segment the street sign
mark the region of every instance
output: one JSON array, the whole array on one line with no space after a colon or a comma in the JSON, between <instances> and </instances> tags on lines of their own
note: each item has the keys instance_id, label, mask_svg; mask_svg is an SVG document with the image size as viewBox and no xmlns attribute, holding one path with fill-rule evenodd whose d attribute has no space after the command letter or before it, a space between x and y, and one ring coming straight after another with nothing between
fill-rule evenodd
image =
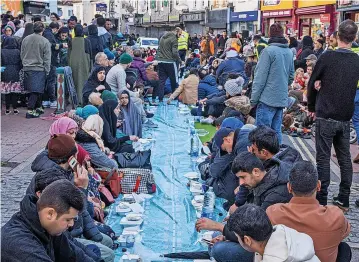
<instances>
[{"instance_id":1,"label":"street sign","mask_svg":"<svg viewBox=\"0 0 359 262\"><path fill-rule=\"evenodd\" d=\"M96 11L99 12L107 12L107 4L103 3L96 3Z\"/></svg>"},{"instance_id":2,"label":"street sign","mask_svg":"<svg viewBox=\"0 0 359 262\"><path fill-rule=\"evenodd\" d=\"M330 14L320 14L320 22L326 24L330 24Z\"/></svg>"}]
</instances>

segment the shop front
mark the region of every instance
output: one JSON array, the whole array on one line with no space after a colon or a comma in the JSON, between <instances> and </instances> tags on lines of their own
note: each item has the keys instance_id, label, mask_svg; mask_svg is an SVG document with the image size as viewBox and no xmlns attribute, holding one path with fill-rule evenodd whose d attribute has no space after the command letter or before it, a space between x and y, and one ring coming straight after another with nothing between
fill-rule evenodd
<instances>
[{"instance_id":1,"label":"shop front","mask_svg":"<svg viewBox=\"0 0 359 262\"><path fill-rule=\"evenodd\" d=\"M296 9L295 13L298 18L299 37L302 37L308 35L315 39L321 35L326 36L330 35L335 29L336 23L336 19L335 0L322 0L312 1L302 0L298 2L298 9Z\"/></svg>"},{"instance_id":2,"label":"shop front","mask_svg":"<svg viewBox=\"0 0 359 262\"><path fill-rule=\"evenodd\" d=\"M223 34L221 33L225 30L227 30L227 26L229 21L228 16L229 9L228 8L226 9L214 10L208 11L207 17L207 21L206 26L208 28L213 29L215 35L218 34Z\"/></svg>"},{"instance_id":3,"label":"shop front","mask_svg":"<svg viewBox=\"0 0 359 262\"><path fill-rule=\"evenodd\" d=\"M337 11L341 13L340 14L341 21L343 21L347 19L350 19L354 21L359 25L359 0L339 0L338 2L338 6Z\"/></svg>"},{"instance_id":4,"label":"shop front","mask_svg":"<svg viewBox=\"0 0 359 262\"><path fill-rule=\"evenodd\" d=\"M231 12L230 15L230 24L231 32L235 32L236 31L240 32L247 31L249 32L249 35L253 35L258 29L258 11L249 11L245 12Z\"/></svg>"},{"instance_id":5,"label":"shop front","mask_svg":"<svg viewBox=\"0 0 359 262\"><path fill-rule=\"evenodd\" d=\"M196 33L199 35L200 34L204 35L203 34L205 33L204 21L205 13L203 12L199 12L201 13L194 13L182 14L182 16L181 20L185 27L186 32L190 34L191 36Z\"/></svg>"},{"instance_id":6,"label":"shop front","mask_svg":"<svg viewBox=\"0 0 359 262\"><path fill-rule=\"evenodd\" d=\"M286 0L261 0L262 22L262 26L261 30L265 36L269 36L269 28L271 24L275 23L279 23L283 26L285 34L290 35L295 33L296 27L296 23L294 14L293 9L293 2Z\"/></svg>"}]
</instances>

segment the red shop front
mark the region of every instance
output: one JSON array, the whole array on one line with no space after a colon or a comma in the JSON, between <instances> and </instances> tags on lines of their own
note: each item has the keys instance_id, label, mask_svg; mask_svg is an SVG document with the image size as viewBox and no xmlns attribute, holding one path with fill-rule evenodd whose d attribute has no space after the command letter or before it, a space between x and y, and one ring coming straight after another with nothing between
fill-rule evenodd
<instances>
[{"instance_id":1,"label":"red shop front","mask_svg":"<svg viewBox=\"0 0 359 262\"><path fill-rule=\"evenodd\" d=\"M293 21L293 11L292 9L288 9L286 10L280 10L266 11L262 11L262 32L264 32L265 36L269 36L269 29L270 25L276 22L280 23L283 27L284 28L284 32L289 35L295 32L295 24Z\"/></svg>"},{"instance_id":2,"label":"red shop front","mask_svg":"<svg viewBox=\"0 0 359 262\"><path fill-rule=\"evenodd\" d=\"M318 6L299 8L294 12L298 18L298 22L299 36L300 37L307 35L312 36L313 40L314 39L318 38L320 34L327 36L331 34L335 30L336 20L336 13L334 5L324 5L322 6Z\"/></svg>"}]
</instances>

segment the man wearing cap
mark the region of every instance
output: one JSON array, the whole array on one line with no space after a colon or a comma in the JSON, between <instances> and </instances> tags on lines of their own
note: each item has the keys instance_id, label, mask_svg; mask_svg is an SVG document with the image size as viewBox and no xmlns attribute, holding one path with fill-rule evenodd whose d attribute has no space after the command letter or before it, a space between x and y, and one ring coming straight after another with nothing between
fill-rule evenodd
<instances>
[{"instance_id":1,"label":"man wearing cap","mask_svg":"<svg viewBox=\"0 0 359 262\"><path fill-rule=\"evenodd\" d=\"M314 64L316 63L318 59L316 55L312 54L311 54L305 58L306 62L306 66L308 66L310 64L314 63Z\"/></svg>"},{"instance_id":2,"label":"man wearing cap","mask_svg":"<svg viewBox=\"0 0 359 262\"><path fill-rule=\"evenodd\" d=\"M280 143L282 142L282 138L281 127L283 115L283 109L288 106L288 86L291 85L294 79L294 72L293 53L289 48L288 41L283 37L284 32L283 27L278 23L270 25L270 33L269 46L263 50L255 70L254 80L252 86L252 92L250 102L252 107L256 107L256 126L265 125L272 128L277 132Z\"/></svg>"},{"instance_id":3,"label":"man wearing cap","mask_svg":"<svg viewBox=\"0 0 359 262\"><path fill-rule=\"evenodd\" d=\"M221 63L218 68L216 72L216 78L219 79L223 74L234 73L239 73L244 71L244 61L238 57L238 52L232 49L230 49L230 50L226 52L226 60Z\"/></svg>"},{"instance_id":4,"label":"man wearing cap","mask_svg":"<svg viewBox=\"0 0 359 262\"><path fill-rule=\"evenodd\" d=\"M230 128L220 128L216 133L213 139L216 150L215 156L213 162L210 166L209 171L210 177L214 179L212 179L212 185L215 193L217 197L220 197L232 202L234 201L235 197L234 191L238 186L238 180L235 175L231 171L231 166L234 158L241 152L247 151L247 147L251 145L248 139L248 136L251 130L255 129L255 126L246 124L242 127L235 130Z\"/></svg>"}]
</instances>

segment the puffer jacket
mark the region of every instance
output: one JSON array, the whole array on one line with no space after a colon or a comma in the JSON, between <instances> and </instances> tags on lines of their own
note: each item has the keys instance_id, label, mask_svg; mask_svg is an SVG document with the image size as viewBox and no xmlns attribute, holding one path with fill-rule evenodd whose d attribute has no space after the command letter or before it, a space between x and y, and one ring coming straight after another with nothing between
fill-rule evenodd
<instances>
[{"instance_id":1,"label":"puffer jacket","mask_svg":"<svg viewBox=\"0 0 359 262\"><path fill-rule=\"evenodd\" d=\"M228 58L219 65L216 71L216 75L217 79L223 74L235 73L239 73L244 72L244 70L245 62L241 59L234 57L232 58Z\"/></svg>"},{"instance_id":2,"label":"puffer jacket","mask_svg":"<svg viewBox=\"0 0 359 262\"><path fill-rule=\"evenodd\" d=\"M1 52L1 66L6 67L4 71L4 72L1 73L1 81L6 82L10 82L14 83L15 82L19 82L20 78L19 77L19 72L22 67L22 65L20 55L20 50L16 49L2 49Z\"/></svg>"},{"instance_id":3,"label":"puffer jacket","mask_svg":"<svg viewBox=\"0 0 359 262\"><path fill-rule=\"evenodd\" d=\"M216 81L215 77L211 75L207 75L201 80L200 81L198 87L198 100L201 100L212 94L215 94L219 92Z\"/></svg>"},{"instance_id":4,"label":"puffer jacket","mask_svg":"<svg viewBox=\"0 0 359 262\"><path fill-rule=\"evenodd\" d=\"M195 105L197 101L198 95L198 88L199 78L195 75L192 74L183 80L181 82L178 88L173 93L170 98L173 100L174 99L181 94L182 102L185 104L191 105Z\"/></svg>"},{"instance_id":5,"label":"puffer jacket","mask_svg":"<svg viewBox=\"0 0 359 262\"><path fill-rule=\"evenodd\" d=\"M137 69L139 74L138 76L141 83L143 83L145 81L149 80L147 76L146 69L144 63L145 65L145 61L142 58L138 57L133 57L133 62L131 64L130 68L132 68Z\"/></svg>"},{"instance_id":6,"label":"puffer jacket","mask_svg":"<svg viewBox=\"0 0 359 262\"><path fill-rule=\"evenodd\" d=\"M65 170L50 159L48 158L48 154L47 149L38 155L33 162L31 167L34 172L37 172L31 181L26 191L26 194L35 195L35 178L40 175L48 175L50 176L56 174L56 175L68 180L73 181L73 175L71 171ZM96 242L100 242L103 238L101 234L90 215L88 211L85 209L79 216L78 220L75 223L71 232L72 237L78 237L82 235L87 239L92 240ZM87 197L87 190L83 192ZM87 205L91 204L87 200ZM90 208L89 205L87 208Z\"/></svg>"},{"instance_id":7,"label":"puffer jacket","mask_svg":"<svg viewBox=\"0 0 359 262\"><path fill-rule=\"evenodd\" d=\"M96 142L96 140L88 134L82 130L80 129L77 134L75 139L89 154L91 158L91 163L98 167L104 167L112 169L114 168L118 168L118 165L116 161L112 159L108 158L108 156L102 151L101 150Z\"/></svg>"},{"instance_id":8,"label":"puffer jacket","mask_svg":"<svg viewBox=\"0 0 359 262\"><path fill-rule=\"evenodd\" d=\"M248 115L251 109L249 98L246 96L235 96L225 101L225 105L228 107L233 108L238 111L242 113L244 115Z\"/></svg>"},{"instance_id":9,"label":"puffer jacket","mask_svg":"<svg viewBox=\"0 0 359 262\"><path fill-rule=\"evenodd\" d=\"M252 125L245 125L241 128L236 130L234 135L234 139L233 150L230 154L223 152L214 145L216 151L218 152L209 168L210 179L208 180L208 184L213 187L215 193L217 197L223 198L229 201L234 201L235 197L234 190L238 187L239 183L238 179L235 174L232 173L231 168L234 159L238 154L242 152L247 151L247 147L251 144L248 139L249 132L256 127Z\"/></svg>"}]
</instances>

